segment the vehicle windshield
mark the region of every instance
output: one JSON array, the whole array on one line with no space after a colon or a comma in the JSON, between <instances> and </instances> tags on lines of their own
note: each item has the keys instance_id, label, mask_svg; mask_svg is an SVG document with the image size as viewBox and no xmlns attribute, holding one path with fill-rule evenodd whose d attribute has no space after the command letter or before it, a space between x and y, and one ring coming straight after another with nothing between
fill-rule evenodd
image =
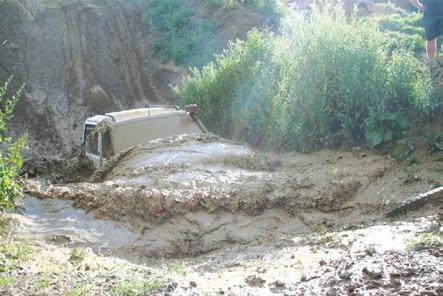
<instances>
[{"instance_id":1,"label":"vehicle windshield","mask_svg":"<svg viewBox=\"0 0 443 296\"><path fill-rule=\"evenodd\" d=\"M95 130L96 125L86 124L85 127L84 134L84 138L83 142L84 146L86 152L96 155L98 155L98 133L93 133L94 128Z\"/></svg>"}]
</instances>

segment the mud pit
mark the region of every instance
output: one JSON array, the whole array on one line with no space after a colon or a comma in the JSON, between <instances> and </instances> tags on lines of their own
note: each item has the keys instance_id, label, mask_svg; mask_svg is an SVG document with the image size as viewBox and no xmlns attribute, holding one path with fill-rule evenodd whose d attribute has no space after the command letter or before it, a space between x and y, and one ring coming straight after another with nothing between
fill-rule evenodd
<instances>
[{"instance_id":1,"label":"mud pit","mask_svg":"<svg viewBox=\"0 0 443 296\"><path fill-rule=\"evenodd\" d=\"M89 295L102 295L97 282L109 276L109 270L116 270L110 282L103 282L111 289L130 276L162 278L163 286L150 292L156 295L266 295L271 294L294 295L441 295L443 289L441 281L441 248L422 248L412 252L407 249L411 241L433 232L442 241L442 190L420 209L411 208L405 215L386 218L388 210L410 197L443 183L442 165L437 156L421 155L422 162L415 167L418 177L411 181L399 164L386 155L374 155L357 147L349 151L323 151L307 155L291 153L277 155L260 153L248 147L213 136L192 135L164 139L139 146L115 158L87 181L65 184L54 184L44 179L26 180L23 187L30 196L24 200L22 212L14 214L21 234L39 244L42 253L34 259L42 266L57 264L65 265L62 258L69 258L72 247L81 247L92 251L77 270L85 268L94 272L64 273L56 286L45 292L58 295L75 285L88 286ZM38 273L26 272L16 277L30 286ZM12 289L11 295L28 295L23 283Z\"/></svg>"},{"instance_id":2,"label":"mud pit","mask_svg":"<svg viewBox=\"0 0 443 296\"><path fill-rule=\"evenodd\" d=\"M165 256L180 257L205 253L235 244L255 244L278 240L288 234L300 234L315 230L325 225L339 225L344 228L379 219L388 207L425 188L431 188L430 178L437 178L439 182L443 182L441 174L430 175L423 181L406 186L398 176L399 166L387 156L372 155L357 149L353 152L338 152L324 151L309 155L291 154L272 155L259 153L246 146L227 141L214 136L194 135L163 139L140 146L113 160L92 178L96 181L59 185L53 185L41 180L27 181L25 188L27 193L42 198L57 198L73 201L74 207L82 208L99 219L109 219L125 226L139 236L139 241L131 247L131 252L142 257Z\"/></svg>"},{"instance_id":3,"label":"mud pit","mask_svg":"<svg viewBox=\"0 0 443 296\"><path fill-rule=\"evenodd\" d=\"M55 199L50 199L40 200L31 196L25 196L19 205L19 212L10 215L18 222L20 232L27 234L27 238L38 241L46 241L58 245L68 245L72 247L88 247L93 249L99 253L110 251L117 254L122 249L126 249L137 240L136 235L124 228L110 221L95 219L80 209L76 209L72 207L72 202Z\"/></svg>"},{"instance_id":4,"label":"mud pit","mask_svg":"<svg viewBox=\"0 0 443 296\"><path fill-rule=\"evenodd\" d=\"M137 252L135 245L140 242L135 234L111 221L98 220L80 210L72 208L71 202L52 199L39 200L28 196L22 206L26 209L12 216L19 221L21 233L27 234L27 238L38 242L45 241L61 247L43 246L44 250L34 260L44 267L65 256L63 246L92 248L99 257L89 253L84 263L75 269L82 270L86 268L94 270L81 274L81 286L91 286L88 295L104 295L98 283L104 276L98 267L115 270L114 279L138 270L152 278L165 277L165 286L148 295L267 295L271 294L288 295L439 295L443 290L441 283L442 265L441 250L436 249L407 252L409 241L416 239L421 232L440 227L431 216L408 222L377 223L373 225L358 225L356 229L340 231L329 223L320 235L310 232L299 235L292 232L278 238L244 246L237 244L196 257L189 257L178 260L155 258L134 258ZM50 295L61 295L60 286L73 284L69 274L67 283L52 286L44 292ZM27 295L25 284L29 285L30 279L25 278L20 286L7 295ZM138 264L142 262L147 265L128 265L127 261L108 257L109 253L130 259ZM429 211L420 213L428 215Z\"/></svg>"}]
</instances>

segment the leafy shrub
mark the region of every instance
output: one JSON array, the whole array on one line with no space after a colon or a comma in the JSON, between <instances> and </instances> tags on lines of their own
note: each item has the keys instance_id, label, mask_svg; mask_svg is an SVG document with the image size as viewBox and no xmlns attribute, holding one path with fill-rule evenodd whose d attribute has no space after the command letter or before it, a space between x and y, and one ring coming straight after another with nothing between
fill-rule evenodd
<instances>
[{"instance_id":1,"label":"leafy shrub","mask_svg":"<svg viewBox=\"0 0 443 296\"><path fill-rule=\"evenodd\" d=\"M22 159L20 153L26 142L26 137L21 137L14 143L12 143L12 139L6 135L7 125L8 120L11 119L15 104L19 97L21 92L21 90L10 96L8 96L8 87L12 79L9 79L4 85L0 87L0 208L10 208L14 207L14 199L21 194L20 187L17 182L18 172L22 165Z\"/></svg>"},{"instance_id":2,"label":"leafy shrub","mask_svg":"<svg viewBox=\"0 0 443 296\"><path fill-rule=\"evenodd\" d=\"M332 11L314 11L312 16L296 15L286 20L278 36L268 33L251 32L246 41L237 41L211 63L199 70L194 68L191 78L185 80L183 86L175 89L184 104L194 102L202 107L201 117L211 130L223 135L238 138L263 147L290 149L307 151L354 142L376 146L400 136L407 127L405 122L419 119L432 109L434 90L429 70L425 64L412 54L407 46L400 45L395 51L391 51L392 36L380 30L376 25L354 19L348 21L342 9L337 8Z\"/></svg>"},{"instance_id":3,"label":"leafy shrub","mask_svg":"<svg viewBox=\"0 0 443 296\"><path fill-rule=\"evenodd\" d=\"M425 134L425 141L427 148L427 150L431 153L433 153L439 151L443 151L443 132L437 131L432 131L430 132Z\"/></svg>"},{"instance_id":4,"label":"leafy shrub","mask_svg":"<svg viewBox=\"0 0 443 296\"><path fill-rule=\"evenodd\" d=\"M264 69L263 61L271 54L271 38L255 30L249 33L246 41L239 41L231 44L224 54L217 55L214 62L209 63L200 70L192 68L193 78L186 80L184 88L176 90L186 103L196 102L204 112L200 114L203 120L209 128L219 133L230 136L234 136L239 127L245 133L259 130L250 126L252 119L257 124L266 117L263 113L268 104L273 104L271 100L263 100L258 94L254 96L260 71ZM253 106L248 109L248 104Z\"/></svg>"},{"instance_id":5,"label":"leafy shrub","mask_svg":"<svg viewBox=\"0 0 443 296\"><path fill-rule=\"evenodd\" d=\"M390 49L392 50L400 48L409 48L415 52L418 53L424 52L425 48L424 29L422 23L422 17L420 13L411 13L398 8L398 12L390 15L377 15L371 17L371 21L378 25L380 29L390 34Z\"/></svg>"},{"instance_id":6,"label":"leafy shrub","mask_svg":"<svg viewBox=\"0 0 443 296\"><path fill-rule=\"evenodd\" d=\"M403 136L403 132L410 128L410 122L403 116L397 112L387 112L383 110L375 110L377 109L371 111L369 115L365 122L365 139L366 143L369 147L374 148L384 142L390 142L396 138L400 138Z\"/></svg>"}]
</instances>

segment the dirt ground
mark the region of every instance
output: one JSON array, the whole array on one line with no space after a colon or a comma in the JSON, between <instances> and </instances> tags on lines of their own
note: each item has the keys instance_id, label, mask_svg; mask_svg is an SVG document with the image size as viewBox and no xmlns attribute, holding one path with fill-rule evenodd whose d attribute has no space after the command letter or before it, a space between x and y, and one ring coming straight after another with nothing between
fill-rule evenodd
<instances>
[{"instance_id":1,"label":"dirt ground","mask_svg":"<svg viewBox=\"0 0 443 296\"><path fill-rule=\"evenodd\" d=\"M168 138L137 147L122 157L117 158L87 181L55 184L45 179L28 180L24 183L27 196L18 212L10 214L19 226L19 234L31 242L38 254L31 266L15 274L21 282L3 291L8 295L47 295L60 294L83 287L88 291L84 295L126 295L114 293L121 284L137 278L151 281L152 289L137 294L187 295L441 295L443 291L442 272L442 191L430 202L403 215L388 219L384 216L390 209L419 193L441 186L443 179L441 155L417 154L421 162L406 168L388 155L377 155L357 147L347 151L322 151L311 154L272 154L257 152L246 146L209 135L194 135ZM82 262L74 266L68 259L76 247L86 251ZM38 290L34 285L42 273L51 277L51 286ZM97 279L107 279L100 286Z\"/></svg>"}]
</instances>

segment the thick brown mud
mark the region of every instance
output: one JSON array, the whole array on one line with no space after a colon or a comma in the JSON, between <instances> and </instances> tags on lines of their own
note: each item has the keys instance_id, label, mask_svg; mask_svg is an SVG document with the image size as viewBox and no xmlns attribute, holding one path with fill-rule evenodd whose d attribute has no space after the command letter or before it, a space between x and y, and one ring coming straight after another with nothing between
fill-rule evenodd
<instances>
[{"instance_id":1,"label":"thick brown mud","mask_svg":"<svg viewBox=\"0 0 443 296\"><path fill-rule=\"evenodd\" d=\"M44 175L52 178L34 178L22 182L29 197L25 198L21 210L11 215L17 222L19 233L33 243L39 250L32 264L23 271L13 271L9 276L19 279L21 284L2 291L9 295L47 294L60 295L78 286L87 287L88 295L106 295L122 282L138 278L162 279L160 286L150 291L153 295L440 295L443 291L441 279L443 263L441 258L443 210L440 195L389 219L386 214L409 198L430 190L443 182L439 155L420 155L421 163L414 165L414 177L388 155L378 155L357 147L349 151L322 151L307 155L294 153L278 154L257 152L250 147L209 135L189 135L163 139L139 146L111 160L100 170L67 183L51 174L68 177L80 167L74 159L68 162L57 162L55 170L48 170ZM56 283L41 291L33 289L43 270L48 270ZM79 265L69 263L73 248L86 249L84 262Z\"/></svg>"},{"instance_id":2,"label":"thick brown mud","mask_svg":"<svg viewBox=\"0 0 443 296\"><path fill-rule=\"evenodd\" d=\"M179 257L202 254L234 244L242 245L269 241L288 234L302 234L319 228L321 224L349 227L383 218L389 208L422 189L432 187L430 180L443 183L443 176L431 170L427 178L407 186L399 176L400 167L387 156L376 155L356 149L352 152L324 151L308 155L294 153L278 155L260 153L246 146L212 136L201 135L166 138L139 146L124 155L113 160L91 179L97 181L65 184L53 184L43 180L29 180L25 182L25 189L27 193L40 198L54 198L72 201L74 207L81 208L98 218L111 220L121 224L138 234L137 253L147 257L164 256Z\"/></svg>"}]
</instances>

